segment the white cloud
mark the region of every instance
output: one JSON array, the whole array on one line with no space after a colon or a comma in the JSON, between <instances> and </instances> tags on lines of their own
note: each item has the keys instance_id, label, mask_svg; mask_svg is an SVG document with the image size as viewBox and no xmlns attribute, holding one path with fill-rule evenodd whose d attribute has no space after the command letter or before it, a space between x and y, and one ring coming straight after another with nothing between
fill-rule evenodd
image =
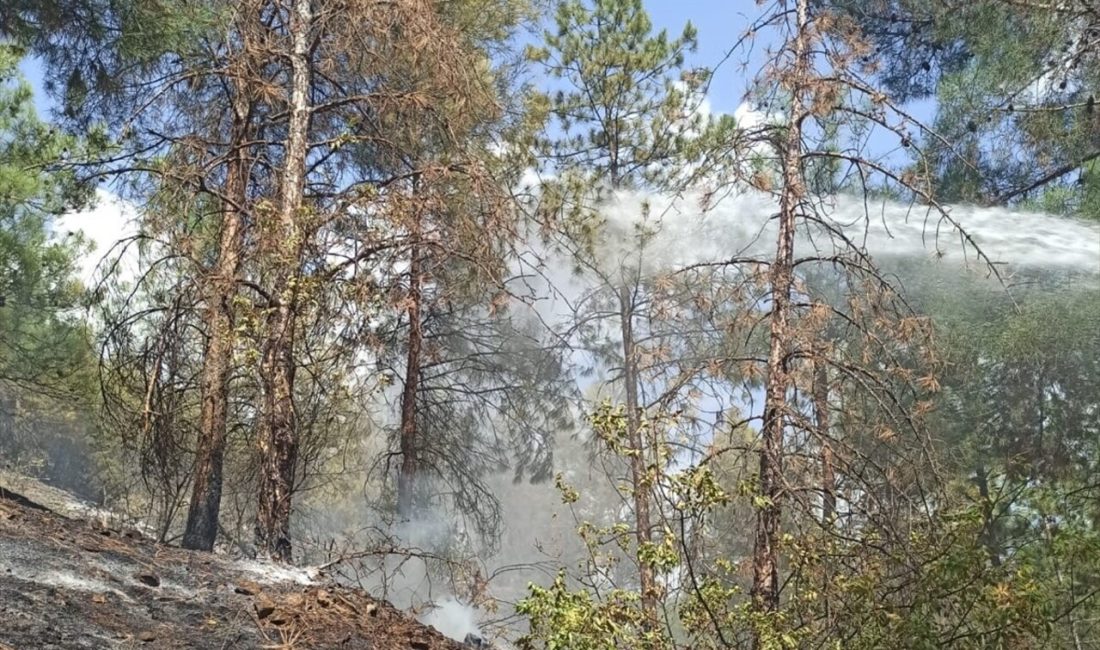
<instances>
[{"instance_id":1,"label":"white cloud","mask_svg":"<svg viewBox=\"0 0 1100 650\"><path fill-rule=\"evenodd\" d=\"M776 115L753 109L750 103L746 102L742 102L734 111L734 117L739 127L743 129L751 129L769 123L776 123L778 120Z\"/></svg>"},{"instance_id":2,"label":"white cloud","mask_svg":"<svg viewBox=\"0 0 1100 650\"><path fill-rule=\"evenodd\" d=\"M85 284L90 286L99 274L97 270L105 256L114 257L119 253L112 250L118 242L137 233L136 210L133 206L110 192L98 190L95 205L84 211L67 214L56 221L54 227L55 233L63 236L69 232L82 232L95 248L80 260L80 275ZM137 255L135 247L131 247L122 261L122 276L131 278L137 269Z\"/></svg>"}]
</instances>

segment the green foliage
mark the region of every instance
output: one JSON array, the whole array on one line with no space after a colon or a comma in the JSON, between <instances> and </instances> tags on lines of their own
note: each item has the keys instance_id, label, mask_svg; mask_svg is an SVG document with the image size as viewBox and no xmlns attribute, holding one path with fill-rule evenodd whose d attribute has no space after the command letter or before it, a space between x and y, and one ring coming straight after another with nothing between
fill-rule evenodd
<instances>
[{"instance_id":1,"label":"green foliage","mask_svg":"<svg viewBox=\"0 0 1100 650\"><path fill-rule=\"evenodd\" d=\"M679 510L689 509L699 511L705 511L727 505L731 502L732 498L720 484L709 465L694 465L673 477L673 486L680 498L674 505Z\"/></svg>"},{"instance_id":2,"label":"green foliage","mask_svg":"<svg viewBox=\"0 0 1100 650\"><path fill-rule=\"evenodd\" d=\"M55 131L35 114L30 87L16 72L22 52L16 46L0 43L0 300L0 461L27 473L50 477L55 483L89 497L88 414L95 391L94 378L95 359L80 311L85 291L76 275L78 258L87 248L79 235L54 232L57 216L82 207L90 200L90 190L79 184L64 158L79 155L85 144Z\"/></svg>"},{"instance_id":3,"label":"green foliage","mask_svg":"<svg viewBox=\"0 0 1100 650\"><path fill-rule=\"evenodd\" d=\"M90 199L89 190L77 183L72 171L64 166L63 158L77 154L78 141L59 133L37 118L32 104L30 87L17 73L20 51L11 45L0 45L0 294L6 301L0 309L0 382L12 382L28 387L63 389L64 379L88 362L86 341L75 311L80 305L84 290L75 276L77 257L85 248L78 236L53 236L53 219L67 211L78 209Z\"/></svg>"},{"instance_id":4,"label":"green foliage","mask_svg":"<svg viewBox=\"0 0 1100 650\"><path fill-rule=\"evenodd\" d=\"M531 631L519 641L519 647L525 650L618 650L624 648L661 648L655 636L642 631L643 615L637 593L616 589L597 600L588 592L568 589L564 573L559 573L550 587L546 588L531 584L529 595L517 605L517 612L529 618Z\"/></svg>"},{"instance_id":5,"label":"green foliage","mask_svg":"<svg viewBox=\"0 0 1100 650\"><path fill-rule=\"evenodd\" d=\"M1094 618L1098 604L1089 585L1100 576L1100 566L1095 560L1097 477L1096 456L1100 406L1100 340L1094 335L1100 312L1092 280L1046 271L1022 272L1011 297L982 279L942 275L934 269L907 269L907 274L922 281L911 283L910 294L935 319L947 365L941 378L944 392L930 423L943 442L943 466L956 481L956 497L964 522L954 524L973 544L956 552L955 566L968 563L986 567L981 579L985 607L1007 598L1003 614L1015 618L998 621L994 613L976 614L967 621L975 639L1006 641L995 628L1004 624L1020 638L1042 639L1056 647L1072 647L1074 635L1090 636L1086 622ZM949 565L937 565L943 572L928 578L924 591L939 589L938 583L971 579L948 571Z\"/></svg>"},{"instance_id":6,"label":"green foliage","mask_svg":"<svg viewBox=\"0 0 1100 650\"><path fill-rule=\"evenodd\" d=\"M824 0L820 4L853 15L872 42L877 56L870 62L898 100L935 99L935 120L919 147L935 171L937 195L947 202L1012 203L1094 218L1100 213L1097 197L1099 179L1092 172L1100 131L1093 106L1100 91L1100 76L1091 15L1083 5L1058 6L997 0L982 0L960 4L941 0L898 0L871 4L849 0Z\"/></svg>"},{"instance_id":7,"label":"green foliage","mask_svg":"<svg viewBox=\"0 0 1100 650\"><path fill-rule=\"evenodd\" d=\"M565 0L558 5L555 17L556 30L545 32L544 45L529 47L527 57L542 66L560 89L532 97L533 108L554 117L558 136L542 143L555 171L579 173L587 182L617 188L690 180L693 174L683 175L684 168L709 172L719 163L718 147L731 141L735 125L727 115L716 119L699 111L710 72L700 68L685 68L686 56L696 49L696 30L689 22L677 38L654 29L641 0Z\"/></svg>"},{"instance_id":8,"label":"green foliage","mask_svg":"<svg viewBox=\"0 0 1100 650\"><path fill-rule=\"evenodd\" d=\"M61 114L83 130L95 124L103 111L115 111L116 122L105 122L120 129L135 115L127 111L135 105L113 101L120 95L138 93L148 90L132 82L142 75L164 75L169 68L205 55L211 30L225 29L233 4L210 0L160 0L153 2L141 0L13 0L0 7L0 37L6 37L28 47L47 64L46 85L60 101Z\"/></svg>"},{"instance_id":9,"label":"green foliage","mask_svg":"<svg viewBox=\"0 0 1100 650\"><path fill-rule=\"evenodd\" d=\"M963 507L944 513L930 525L910 532L910 552L927 560L919 574L908 578L895 572L888 559L853 549L854 556L842 551L834 544L825 544L826 554L836 553L828 562L859 563L859 573L828 571L819 575L820 585L800 584L794 606L820 610L821 604L833 603L846 613L828 633L831 638L846 638L845 648L909 647L930 650L943 647L964 648L1030 647L1045 637L1045 623L1052 615L1042 583L1035 581L1026 567L993 566L979 541L983 522L979 507ZM809 539L797 546L800 562L818 553ZM896 584L901 588L891 593L888 584Z\"/></svg>"}]
</instances>

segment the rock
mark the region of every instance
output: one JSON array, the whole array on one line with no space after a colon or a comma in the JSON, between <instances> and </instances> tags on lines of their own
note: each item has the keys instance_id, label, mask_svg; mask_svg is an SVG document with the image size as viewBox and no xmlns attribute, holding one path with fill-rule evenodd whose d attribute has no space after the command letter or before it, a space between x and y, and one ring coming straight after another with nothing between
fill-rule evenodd
<instances>
[{"instance_id":1,"label":"rock","mask_svg":"<svg viewBox=\"0 0 1100 650\"><path fill-rule=\"evenodd\" d=\"M138 581L147 586L155 588L160 586L161 582L157 575L150 573L139 573L134 576Z\"/></svg>"},{"instance_id":2,"label":"rock","mask_svg":"<svg viewBox=\"0 0 1100 650\"><path fill-rule=\"evenodd\" d=\"M157 636L153 631L149 630L145 630L140 632L138 636L139 640L145 643L148 643L156 640Z\"/></svg>"},{"instance_id":3,"label":"rock","mask_svg":"<svg viewBox=\"0 0 1100 650\"><path fill-rule=\"evenodd\" d=\"M271 599L261 595L261 596L256 599L254 606L257 616L261 620L265 619L271 615L275 611L276 607L275 603Z\"/></svg>"},{"instance_id":4,"label":"rock","mask_svg":"<svg viewBox=\"0 0 1100 650\"><path fill-rule=\"evenodd\" d=\"M283 600L283 604L284 608L295 609L302 607L305 602L305 596L299 593L294 593L286 596Z\"/></svg>"},{"instance_id":5,"label":"rock","mask_svg":"<svg viewBox=\"0 0 1100 650\"><path fill-rule=\"evenodd\" d=\"M261 588L258 583L249 580L245 580L238 583L234 590L236 593L251 596L255 595L261 592Z\"/></svg>"}]
</instances>

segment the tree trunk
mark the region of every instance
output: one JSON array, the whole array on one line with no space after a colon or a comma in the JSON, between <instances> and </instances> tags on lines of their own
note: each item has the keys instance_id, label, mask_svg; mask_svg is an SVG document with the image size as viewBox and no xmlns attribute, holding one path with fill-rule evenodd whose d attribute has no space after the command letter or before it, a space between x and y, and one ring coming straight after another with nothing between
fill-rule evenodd
<instances>
[{"instance_id":1,"label":"tree trunk","mask_svg":"<svg viewBox=\"0 0 1100 650\"><path fill-rule=\"evenodd\" d=\"M827 526L831 526L836 512L836 481L833 454L830 442L829 387L828 364L824 356L826 353L823 346L818 349L814 361L812 395L814 407L816 433L821 449L822 474L821 478L822 500L822 523Z\"/></svg>"},{"instance_id":2,"label":"tree trunk","mask_svg":"<svg viewBox=\"0 0 1100 650\"><path fill-rule=\"evenodd\" d=\"M419 467L417 418L416 413L419 384L423 337L422 324L422 263L420 247L414 239L409 269L410 281L407 310L409 328L407 358L401 404L400 441L401 463L398 479L398 517L405 520L413 519L415 504L415 481ZM418 226L414 238L418 238L420 234Z\"/></svg>"},{"instance_id":3,"label":"tree trunk","mask_svg":"<svg viewBox=\"0 0 1100 650\"><path fill-rule=\"evenodd\" d=\"M289 33L292 41L288 123L277 220L270 247L275 263L274 305L267 320L267 335L263 348L261 367L261 382L263 390L263 411L258 438L261 463L256 530L256 540L259 551L277 561L289 561L292 554L289 523L298 447L294 401L294 342L299 286L299 270L303 233L297 222L304 217L304 180L309 143L308 138L312 111L310 106L311 70L310 54L311 0L293 0L289 16Z\"/></svg>"},{"instance_id":4,"label":"tree trunk","mask_svg":"<svg viewBox=\"0 0 1100 650\"><path fill-rule=\"evenodd\" d=\"M999 567L1002 563L1001 552L999 547L993 499L989 488L989 473L983 463L979 462L975 470L975 482L978 488L981 504L983 527L981 534L981 542L986 547L992 566Z\"/></svg>"},{"instance_id":5,"label":"tree trunk","mask_svg":"<svg viewBox=\"0 0 1100 650\"><path fill-rule=\"evenodd\" d=\"M241 261L245 227L242 211L247 195L248 158L247 145L252 105L238 86L233 101L232 147L228 156L217 258L211 271L205 279L205 325L207 334L200 377L201 405L192 494L182 546L189 549L212 551L217 536L227 424L229 379L235 340L233 304L237 289L236 283Z\"/></svg>"},{"instance_id":6,"label":"tree trunk","mask_svg":"<svg viewBox=\"0 0 1100 650\"><path fill-rule=\"evenodd\" d=\"M647 629L656 629L658 622L658 594L653 567L642 559L641 549L652 546L652 529L650 517L649 479L646 464L646 446L643 439L640 419L636 351L633 334L634 303L629 288L624 284L620 289L620 314L624 361L624 379L627 414L627 435L630 448L630 464L632 488L636 522L636 541L638 548L637 556L642 607Z\"/></svg>"},{"instance_id":7,"label":"tree trunk","mask_svg":"<svg viewBox=\"0 0 1100 650\"><path fill-rule=\"evenodd\" d=\"M813 407L815 418L815 432L820 446L822 506L821 519L822 525L827 531L834 526L836 513L836 483L833 452L830 441L829 378L826 346L818 345L815 350L813 365L812 390ZM822 588L822 602L825 618L829 626L833 625L833 611L830 585L833 578L833 570L827 561L823 567Z\"/></svg>"},{"instance_id":8,"label":"tree trunk","mask_svg":"<svg viewBox=\"0 0 1100 650\"><path fill-rule=\"evenodd\" d=\"M802 125L807 114L806 103L807 86L812 69L809 64L809 30L807 0L797 0L797 31L791 46L794 59L790 71L783 77L792 94L790 121L780 155L783 167L783 175L779 206L776 256L770 271L772 302L765 386L765 406L762 430L762 448L759 459L759 480L762 502L757 509L753 556L752 610L758 614L773 614L780 608L779 547L784 490L783 463L787 403L791 380L788 364L792 334L790 328L792 304L795 223L805 193L802 175ZM762 648L761 628L754 630L753 647Z\"/></svg>"}]
</instances>

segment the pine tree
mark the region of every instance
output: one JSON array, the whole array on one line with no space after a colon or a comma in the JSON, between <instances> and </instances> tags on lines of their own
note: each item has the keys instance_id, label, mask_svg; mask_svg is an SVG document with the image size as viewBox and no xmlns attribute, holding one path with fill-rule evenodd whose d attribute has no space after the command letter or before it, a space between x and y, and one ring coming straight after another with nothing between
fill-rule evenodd
<instances>
[{"instance_id":1,"label":"pine tree","mask_svg":"<svg viewBox=\"0 0 1100 650\"><path fill-rule=\"evenodd\" d=\"M87 381L93 362L87 333L78 311L84 301L84 287L77 276L79 256L87 251L79 235L57 231L57 218L86 206L92 198L91 188L81 183L67 161L86 152L91 143L62 134L40 119L33 106L31 87L17 71L23 50L14 44L0 41L0 270L0 385L0 450L6 464L23 468L27 462L41 461L48 467L61 459L41 458L45 445L63 435L57 431L36 433L32 412L68 414L80 407L88 407Z\"/></svg>"},{"instance_id":2,"label":"pine tree","mask_svg":"<svg viewBox=\"0 0 1100 650\"><path fill-rule=\"evenodd\" d=\"M599 204L623 189L686 186L715 168L715 144L733 137L734 127L729 118L713 119L699 113L700 91L709 76L705 70L685 68L685 58L696 46L696 30L689 23L677 38L655 30L640 0L571 0L558 4L554 31L546 31L544 46L531 48L528 55L565 87L541 99L558 132L541 144L545 168L561 178L544 184L547 211L562 214L557 224L578 267L596 282L606 297L599 303L614 314L622 350L612 356L621 364L621 387L625 404L622 448L628 460L634 521L634 556L641 599L642 625L648 634L658 635L660 597L654 566L657 549L654 489L662 447L647 424L642 388L642 353L638 341L653 334L637 332L642 310L650 303L647 284L654 279L645 277L631 258L615 269L599 258L598 247L605 236ZM648 235L638 232L626 236L638 238L639 249Z\"/></svg>"},{"instance_id":3,"label":"pine tree","mask_svg":"<svg viewBox=\"0 0 1100 650\"><path fill-rule=\"evenodd\" d=\"M913 142L934 166L938 193L942 200L994 204L1020 204L1093 218L1097 213L1097 177L1093 171L1100 152L1097 143L1100 132L1093 107L1099 92L1096 35L1100 22L1087 3L1044 4L986 0L959 5L949 2L896 1L870 4L831 0L814 4L854 18L873 46L874 58L867 66L899 101L933 100L936 104L935 119L928 130L915 134Z\"/></svg>"},{"instance_id":4,"label":"pine tree","mask_svg":"<svg viewBox=\"0 0 1100 650\"><path fill-rule=\"evenodd\" d=\"M47 388L77 360L66 358L70 355L79 356L79 323L69 319L65 312L79 306L82 286L75 276L77 255L84 249L78 236L52 233L55 220L67 212L78 210L92 198L88 187L77 182L73 169L65 164L68 157L82 154L83 145L73 138L58 132L37 117L33 106L30 86L18 73L21 50L12 44L0 44L0 221L0 268L4 269L0 293L4 301L0 316L0 380L10 385Z\"/></svg>"}]
</instances>

